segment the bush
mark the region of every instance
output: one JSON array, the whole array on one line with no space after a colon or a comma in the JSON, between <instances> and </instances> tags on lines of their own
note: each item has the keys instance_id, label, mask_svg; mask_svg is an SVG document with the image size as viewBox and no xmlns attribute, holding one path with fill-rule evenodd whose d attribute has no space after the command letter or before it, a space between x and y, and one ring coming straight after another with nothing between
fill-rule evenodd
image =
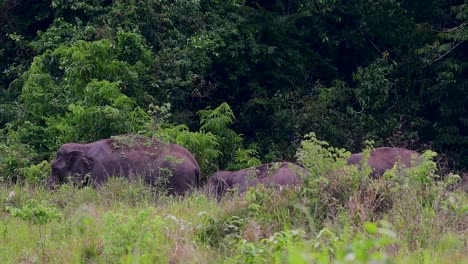
<instances>
[{"instance_id":1,"label":"bush","mask_svg":"<svg viewBox=\"0 0 468 264\"><path fill-rule=\"evenodd\" d=\"M200 131L196 132L189 131L188 127L184 125L173 125L166 122L169 117L170 104L165 104L161 106L156 106L152 105L148 114L152 117L152 121L147 124L147 133L163 141L179 144L185 147L193 153L202 171L202 175L208 176L214 171L221 169L241 169L258 165L261 163L257 156L257 151L253 148L245 148L243 144L243 137L228 127L234 122L235 116L231 109L227 103L223 103L213 110L209 109L201 110L198 113L200 120Z\"/></svg>"},{"instance_id":2,"label":"bush","mask_svg":"<svg viewBox=\"0 0 468 264\"><path fill-rule=\"evenodd\" d=\"M20 106L21 112L16 120L9 123L12 128L19 131L19 137L21 143L28 143L39 154L41 159L48 159L51 151L57 149L61 144L69 142L88 142L108 137L112 135L142 130L149 117L142 108L150 98L141 77L147 76L151 64L150 53L143 44L142 39L138 34L118 31L114 39L98 40L89 42L80 40L68 45L62 45L35 57L29 69L19 80L21 84Z\"/></svg>"},{"instance_id":3,"label":"bush","mask_svg":"<svg viewBox=\"0 0 468 264\"><path fill-rule=\"evenodd\" d=\"M23 175L26 180L27 181L31 183L45 183L49 177L51 172L51 165L47 160L46 162L45 160L40 163L36 165L32 165L28 167L23 169L22 172Z\"/></svg>"},{"instance_id":4,"label":"bush","mask_svg":"<svg viewBox=\"0 0 468 264\"><path fill-rule=\"evenodd\" d=\"M301 143L302 148L298 150L296 155L298 162L309 172L303 181L301 192L307 207L311 214L311 219L317 222L313 225L318 229L326 219L334 219L345 209L345 205L353 195L357 194L361 187L368 179L357 172L357 170L346 166L346 157L351 154L343 149L331 148L327 142L318 140L314 133L309 133Z\"/></svg>"},{"instance_id":5,"label":"bush","mask_svg":"<svg viewBox=\"0 0 468 264\"><path fill-rule=\"evenodd\" d=\"M16 132L10 131L6 139L0 141L0 153L3 153L0 156L0 182L15 182L22 177L23 168L27 167L37 158L37 153L28 145L20 142L19 138L19 134ZM6 132L4 130L0 130L0 133ZM0 139L3 139L2 135L0 135Z\"/></svg>"},{"instance_id":6,"label":"bush","mask_svg":"<svg viewBox=\"0 0 468 264\"><path fill-rule=\"evenodd\" d=\"M165 262L164 260L167 255L163 248L168 246L162 232L164 221L160 216L154 214L152 208L148 208L138 212L134 215L125 213L108 213L104 216L106 225L105 224L104 243L105 247L104 252L113 263L117 260L122 260L124 256L145 256L145 261L153 262Z\"/></svg>"}]
</instances>

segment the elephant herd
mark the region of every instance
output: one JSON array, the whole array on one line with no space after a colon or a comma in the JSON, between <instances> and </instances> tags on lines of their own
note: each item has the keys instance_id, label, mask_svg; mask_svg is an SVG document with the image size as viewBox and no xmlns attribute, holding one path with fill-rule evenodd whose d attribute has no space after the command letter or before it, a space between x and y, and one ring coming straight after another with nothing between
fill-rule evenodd
<instances>
[{"instance_id":1,"label":"elephant herd","mask_svg":"<svg viewBox=\"0 0 468 264\"><path fill-rule=\"evenodd\" d=\"M136 179L140 179L152 186L161 182L170 194L182 195L192 189L201 187L200 167L192 154L184 147L174 144L163 143L155 139L136 135L123 135L86 144L71 143L63 144L59 149L51 167L51 175L49 179L49 187L53 189L58 185L70 181L78 186L87 185L98 186L107 181L109 177L114 176L124 177L131 181ZM205 188L209 193L219 197L225 194L228 190L236 188L240 194L250 187L260 184L270 187L288 186L299 185L308 172L304 168L296 164L288 162L276 162L236 171L218 171L209 178ZM373 149L367 162L372 171L372 176L380 176L387 170L393 168L397 162L407 167L415 166L421 162L421 157L419 153L407 149L384 147ZM348 159L348 164L360 166L363 154L358 153L351 155Z\"/></svg>"}]
</instances>

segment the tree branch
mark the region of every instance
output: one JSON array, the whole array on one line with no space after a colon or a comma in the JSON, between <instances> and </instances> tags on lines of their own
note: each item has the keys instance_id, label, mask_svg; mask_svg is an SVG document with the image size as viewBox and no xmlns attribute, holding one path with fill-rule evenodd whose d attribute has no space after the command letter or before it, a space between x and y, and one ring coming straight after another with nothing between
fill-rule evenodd
<instances>
[{"instance_id":1,"label":"tree branch","mask_svg":"<svg viewBox=\"0 0 468 264\"><path fill-rule=\"evenodd\" d=\"M386 52L382 52L375 44L372 40L366 37L366 41L367 39L372 45L382 56L387 58L395 65L397 65L397 63L392 59L388 57L389 56L384 53Z\"/></svg>"},{"instance_id":2,"label":"tree branch","mask_svg":"<svg viewBox=\"0 0 468 264\"><path fill-rule=\"evenodd\" d=\"M458 46L465 41L461 41L457 43L451 48L446 52L439 57L433 60L430 64L431 64L438 61L447 55Z\"/></svg>"},{"instance_id":3,"label":"tree branch","mask_svg":"<svg viewBox=\"0 0 468 264\"><path fill-rule=\"evenodd\" d=\"M456 30L466 25L468 25L468 22L463 22L463 23L453 28L448 29L444 30L435 30L433 29L432 31L440 33L448 33Z\"/></svg>"}]
</instances>

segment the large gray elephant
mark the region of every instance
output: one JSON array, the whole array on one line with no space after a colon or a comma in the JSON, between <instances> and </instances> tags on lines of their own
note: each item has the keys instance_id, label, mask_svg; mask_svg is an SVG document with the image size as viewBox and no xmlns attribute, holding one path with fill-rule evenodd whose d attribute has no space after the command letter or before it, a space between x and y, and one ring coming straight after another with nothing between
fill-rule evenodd
<instances>
[{"instance_id":1,"label":"large gray elephant","mask_svg":"<svg viewBox=\"0 0 468 264\"><path fill-rule=\"evenodd\" d=\"M306 170L301 166L288 162L275 162L273 163L269 163L258 166L237 171L219 171L213 174L209 179L207 184L208 192L212 195L218 196L218 198L225 194L230 189L237 188L240 194L248 190L247 189L258 184L262 184L267 187L289 186L301 184L301 178L306 175Z\"/></svg>"},{"instance_id":2,"label":"large gray elephant","mask_svg":"<svg viewBox=\"0 0 468 264\"><path fill-rule=\"evenodd\" d=\"M147 138L142 136L130 134L104 139L87 144L69 143L62 145L57 152L56 158L52 164L52 171L48 186L52 188L56 185L70 180L76 185L89 184L97 186L107 181L109 177L124 177L129 180L140 179L153 186L159 183L163 183L171 194L182 194L199 185L200 177L200 168L193 156L187 149L175 144L164 144L153 138Z\"/></svg>"},{"instance_id":3,"label":"large gray elephant","mask_svg":"<svg viewBox=\"0 0 468 264\"><path fill-rule=\"evenodd\" d=\"M372 176L377 177L383 175L387 170L392 169L397 162L403 167L410 168L419 165L422 161L421 155L417 152L410 150L401 148L385 147L374 148L370 153L370 156L367 162L368 166L372 169ZM362 153L355 153L350 156L347 160L347 165L360 165L363 155Z\"/></svg>"}]
</instances>

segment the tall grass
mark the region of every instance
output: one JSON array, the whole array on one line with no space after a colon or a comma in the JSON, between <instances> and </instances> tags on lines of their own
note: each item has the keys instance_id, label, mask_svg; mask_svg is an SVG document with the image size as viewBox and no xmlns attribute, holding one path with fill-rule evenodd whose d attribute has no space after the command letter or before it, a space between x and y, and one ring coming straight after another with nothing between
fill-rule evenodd
<instances>
[{"instance_id":1,"label":"tall grass","mask_svg":"<svg viewBox=\"0 0 468 264\"><path fill-rule=\"evenodd\" d=\"M196 190L183 197L168 196L163 192L152 190L143 183L112 179L101 188L77 188L71 185L64 185L54 192L49 191L39 184L20 184L0 187L0 263L299 263L468 263L468 194L460 190L447 191L447 181L438 176L429 154L423 166L407 171L395 169L378 179L368 178L370 171L347 167L343 161L348 153L331 147L311 137L298 153L298 158L310 173L301 187L271 190L261 187L251 189L243 196L230 195L218 201ZM14 210L31 213L25 218L13 213ZM58 217L52 217L50 212L57 212ZM48 220L38 223L35 218Z\"/></svg>"}]
</instances>

